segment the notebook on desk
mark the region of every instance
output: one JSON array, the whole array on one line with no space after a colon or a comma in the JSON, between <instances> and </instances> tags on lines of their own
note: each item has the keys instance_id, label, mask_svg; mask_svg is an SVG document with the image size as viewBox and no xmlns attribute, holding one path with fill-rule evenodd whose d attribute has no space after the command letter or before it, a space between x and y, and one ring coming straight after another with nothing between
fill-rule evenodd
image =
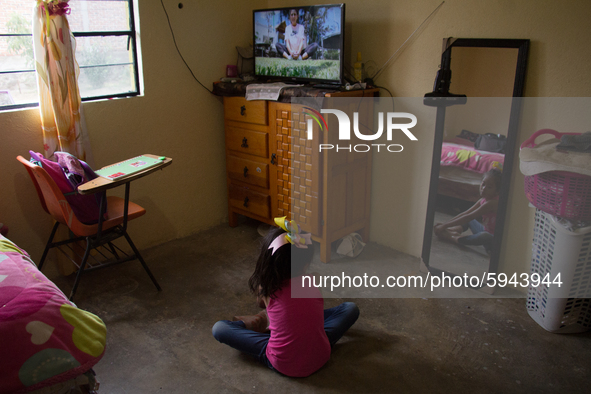
<instances>
[{"instance_id":1,"label":"notebook on desk","mask_svg":"<svg viewBox=\"0 0 591 394\"><path fill-rule=\"evenodd\" d=\"M96 174L104 178L111 180L119 180L162 163L165 158L163 157L156 158L142 155L108 166L107 166L95 171Z\"/></svg>"}]
</instances>

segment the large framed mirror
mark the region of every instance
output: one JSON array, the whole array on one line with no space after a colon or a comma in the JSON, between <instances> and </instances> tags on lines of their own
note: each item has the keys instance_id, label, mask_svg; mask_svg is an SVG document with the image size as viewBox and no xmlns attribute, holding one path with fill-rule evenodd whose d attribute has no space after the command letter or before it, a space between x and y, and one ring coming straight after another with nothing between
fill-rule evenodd
<instances>
[{"instance_id":1,"label":"large framed mirror","mask_svg":"<svg viewBox=\"0 0 591 394\"><path fill-rule=\"evenodd\" d=\"M422 252L422 263L434 275L482 276L489 272L497 272L508 200L511 175L514 167L518 126L525 79L529 40L521 39L460 39L446 38L443 43L442 60L433 91L425 95L424 104L437 108L434 144L428 203ZM458 227L457 223L464 222L480 206L485 215L477 216ZM491 193L491 183L497 189Z\"/></svg>"}]
</instances>

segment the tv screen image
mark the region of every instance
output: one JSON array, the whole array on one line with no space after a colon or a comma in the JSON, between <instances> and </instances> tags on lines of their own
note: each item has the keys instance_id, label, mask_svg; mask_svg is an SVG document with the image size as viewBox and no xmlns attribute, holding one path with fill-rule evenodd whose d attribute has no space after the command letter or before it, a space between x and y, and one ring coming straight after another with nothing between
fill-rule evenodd
<instances>
[{"instance_id":1,"label":"tv screen image","mask_svg":"<svg viewBox=\"0 0 591 394\"><path fill-rule=\"evenodd\" d=\"M255 62L255 76L262 78L296 81L305 81L340 84L343 78L344 26L345 4L340 4L307 6L258 10L253 11L254 48Z\"/></svg>"}]
</instances>

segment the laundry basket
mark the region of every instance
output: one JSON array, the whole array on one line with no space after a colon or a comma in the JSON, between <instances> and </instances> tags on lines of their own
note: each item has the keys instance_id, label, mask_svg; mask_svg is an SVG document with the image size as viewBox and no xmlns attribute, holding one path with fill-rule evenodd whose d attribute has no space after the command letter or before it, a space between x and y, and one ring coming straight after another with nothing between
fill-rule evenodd
<instances>
[{"instance_id":1,"label":"laundry basket","mask_svg":"<svg viewBox=\"0 0 591 394\"><path fill-rule=\"evenodd\" d=\"M539 209L536 209L533 247L532 249L531 274L537 274L541 277L553 282L558 278L562 283L559 288L557 284L541 284L536 287L530 285L527 298L527 309L530 316L547 331L558 333L573 333L586 331L591 329L591 227L585 227L570 231L564 225L560 223L560 219Z\"/></svg>"},{"instance_id":2,"label":"laundry basket","mask_svg":"<svg viewBox=\"0 0 591 394\"><path fill-rule=\"evenodd\" d=\"M526 196L530 203L537 208L550 214L573 220L591 220L591 176L567 171L546 171L531 175L526 174L524 187ZM562 133L549 129L543 129L535 133L521 145L521 149L528 148L536 149L535 139L539 136L549 134L559 139L564 135L574 135L578 133ZM567 153L556 153L556 158L563 154L565 162Z\"/></svg>"}]
</instances>

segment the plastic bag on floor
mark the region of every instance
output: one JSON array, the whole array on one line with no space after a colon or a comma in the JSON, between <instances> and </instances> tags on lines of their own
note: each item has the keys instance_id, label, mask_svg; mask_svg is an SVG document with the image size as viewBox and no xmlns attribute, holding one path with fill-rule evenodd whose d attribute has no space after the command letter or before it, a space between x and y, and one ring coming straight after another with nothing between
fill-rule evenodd
<instances>
[{"instance_id":1,"label":"plastic bag on floor","mask_svg":"<svg viewBox=\"0 0 591 394\"><path fill-rule=\"evenodd\" d=\"M361 253L363 249L366 244L362 240L361 234L356 233L352 233L344 237L343 237L337 249L337 253L340 255L355 258Z\"/></svg>"}]
</instances>

